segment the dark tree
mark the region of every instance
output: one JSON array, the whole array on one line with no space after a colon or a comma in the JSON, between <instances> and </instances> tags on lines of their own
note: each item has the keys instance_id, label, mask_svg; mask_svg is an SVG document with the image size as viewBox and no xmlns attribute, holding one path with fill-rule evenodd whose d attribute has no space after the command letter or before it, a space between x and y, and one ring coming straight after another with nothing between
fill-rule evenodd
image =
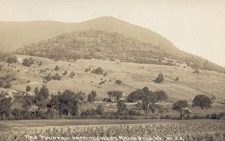
<instances>
[{"instance_id":1,"label":"dark tree","mask_svg":"<svg viewBox=\"0 0 225 141\"><path fill-rule=\"evenodd\" d=\"M121 80L116 80L115 83L119 85L123 83L122 82Z\"/></svg>"},{"instance_id":2,"label":"dark tree","mask_svg":"<svg viewBox=\"0 0 225 141\"><path fill-rule=\"evenodd\" d=\"M159 73L158 76L155 81L156 83L160 83L164 81L164 75L161 73Z\"/></svg>"},{"instance_id":3,"label":"dark tree","mask_svg":"<svg viewBox=\"0 0 225 141\"><path fill-rule=\"evenodd\" d=\"M56 80L61 80L62 77L57 73L51 77L53 78L51 79Z\"/></svg>"},{"instance_id":4,"label":"dark tree","mask_svg":"<svg viewBox=\"0 0 225 141\"><path fill-rule=\"evenodd\" d=\"M92 91L88 96L88 97L87 101L90 102L94 102L96 98L97 94L96 91Z\"/></svg>"},{"instance_id":5,"label":"dark tree","mask_svg":"<svg viewBox=\"0 0 225 141\"><path fill-rule=\"evenodd\" d=\"M103 115L104 113L104 109L102 105L100 104L99 104L96 109L96 113L100 115Z\"/></svg>"},{"instance_id":6,"label":"dark tree","mask_svg":"<svg viewBox=\"0 0 225 141\"><path fill-rule=\"evenodd\" d=\"M55 109L57 106L57 108L60 112L60 114L63 114L68 116L75 115L79 116L79 110L80 102L84 100L84 93L80 92L76 93L72 91L68 90L66 90L61 94L59 94L57 99L56 100L55 102L54 100L55 105Z\"/></svg>"},{"instance_id":7,"label":"dark tree","mask_svg":"<svg viewBox=\"0 0 225 141\"><path fill-rule=\"evenodd\" d=\"M129 112L126 105L124 100L119 100L117 103L117 110L116 114L121 115L128 115L129 113Z\"/></svg>"},{"instance_id":8,"label":"dark tree","mask_svg":"<svg viewBox=\"0 0 225 141\"><path fill-rule=\"evenodd\" d=\"M34 92L35 96L37 96L39 92L39 91L38 87L35 87Z\"/></svg>"},{"instance_id":9,"label":"dark tree","mask_svg":"<svg viewBox=\"0 0 225 141\"><path fill-rule=\"evenodd\" d=\"M49 96L49 92L48 88L44 85L42 85L41 89L37 92L38 94L37 93L37 98L40 102L41 101L48 98Z\"/></svg>"},{"instance_id":10,"label":"dark tree","mask_svg":"<svg viewBox=\"0 0 225 141\"><path fill-rule=\"evenodd\" d=\"M26 95L27 93L28 92L31 90L31 87L28 85L27 84L26 91Z\"/></svg>"},{"instance_id":11,"label":"dark tree","mask_svg":"<svg viewBox=\"0 0 225 141\"><path fill-rule=\"evenodd\" d=\"M44 80L48 81L47 82L51 80L52 79L52 75L50 74L48 74L48 75L44 77Z\"/></svg>"},{"instance_id":12,"label":"dark tree","mask_svg":"<svg viewBox=\"0 0 225 141\"><path fill-rule=\"evenodd\" d=\"M188 106L188 104L186 100L180 100L175 103L173 105L172 109L179 112L180 114L180 119L182 120L184 117L186 113L186 109Z\"/></svg>"},{"instance_id":13,"label":"dark tree","mask_svg":"<svg viewBox=\"0 0 225 141\"><path fill-rule=\"evenodd\" d=\"M211 107L212 103L211 99L209 99L211 98L205 95L198 95L196 96L195 97L193 101L193 105L191 106L195 107L196 106L201 108L201 109L203 113L203 110Z\"/></svg>"},{"instance_id":14,"label":"dark tree","mask_svg":"<svg viewBox=\"0 0 225 141\"><path fill-rule=\"evenodd\" d=\"M139 90L134 91L128 95L127 100L129 102L135 102L139 100L142 100L143 95L145 94L144 91L140 90L142 89L137 89Z\"/></svg>"},{"instance_id":15,"label":"dark tree","mask_svg":"<svg viewBox=\"0 0 225 141\"><path fill-rule=\"evenodd\" d=\"M168 97L165 91L161 90L157 90L159 91L155 91L154 93L158 103L159 102L169 99L168 98Z\"/></svg>"},{"instance_id":16,"label":"dark tree","mask_svg":"<svg viewBox=\"0 0 225 141\"><path fill-rule=\"evenodd\" d=\"M158 103L155 107L155 111L153 111L157 114L157 118L160 119L160 116L164 115L163 114L168 112L168 109L162 106L163 105L158 105Z\"/></svg>"},{"instance_id":17,"label":"dark tree","mask_svg":"<svg viewBox=\"0 0 225 141\"><path fill-rule=\"evenodd\" d=\"M101 67L97 67L99 68L93 70L92 73L99 74L99 75L104 73L103 69Z\"/></svg>"},{"instance_id":18,"label":"dark tree","mask_svg":"<svg viewBox=\"0 0 225 141\"><path fill-rule=\"evenodd\" d=\"M29 67L33 64L34 64L34 61L32 57L28 58L30 59L24 58L26 59L23 59L22 65Z\"/></svg>"},{"instance_id":19,"label":"dark tree","mask_svg":"<svg viewBox=\"0 0 225 141\"><path fill-rule=\"evenodd\" d=\"M62 74L63 76L68 75L66 74L68 73L66 69Z\"/></svg>"},{"instance_id":20,"label":"dark tree","mask_svg":"<svg viewBox=\"0 0 225 141\"><path fill-rule=\"evenodd\" d=\"M155 104L157 101L157 100L153 92L151 91L146 87L141 90L145 93L144 94L142 98L142 107L144 112L149 119L149 114L150 112L154 112L155 108Z\"/></svg>"},{"instance_id":21,"label":"dark tree","mask_svg":"<svg viewBox=\"0 0 225 141\"><path fill-rule=\"evenodd\" d=\"M17 63L18 61L16 56L12 56L8 57L6 61L11 64L13 63Z\"/></svg>"},{"instance_id":22,"label":"dark tree","mask_svg":"<svg viewBox=\"0 0 225 141\"><path fill-rule=\"evenodd\" d=\"M111 100L111 101L116 102L118 102L120 99L121 97L122 99L123 93L124 92L118 91L110 91L109 90L108 95Z\"/></svg>"},{"instance_id":23,"label":"dark tree","mask_svg":"<svg viewBox=\"0 0 225 141\"><path fill-rule=\"evenodd\" d=\"M59 70L59 66L57 64L54 69L54 70L58 71L56 70Z\"/></svg>"},{"instance_id":24,"label":"dark tree","mask_svg":"<svg viewBox=\"0 0 225 141\"><path fill-rule=\"evenodd\" d=\"M2 115L4 120L5 120L8 115L9 117L10 112L10 108L12 99L11 97L9 98L5 98L7 97L0 99L0 115Z\"/></svg>"},{"instance_id":25,"label":"dark tree","mask_svg":"<svg viewBox=\"0 0 225 141\"><path fill-rule=\"evenodd\" d=\"M200 74L200 72L197 68L193 73Z\"/></svg>"}]
</instances>

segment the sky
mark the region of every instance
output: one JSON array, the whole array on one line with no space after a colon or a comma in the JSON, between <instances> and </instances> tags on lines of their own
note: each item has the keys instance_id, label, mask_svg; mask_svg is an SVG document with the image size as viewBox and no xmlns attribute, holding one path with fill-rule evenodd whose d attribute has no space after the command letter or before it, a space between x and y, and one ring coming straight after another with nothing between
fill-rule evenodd
<instances>
[{"instance_id":1,"label":"sky","mask_svg":"<svg viewBox=\"0 0 225 141\"><path fill-rule=\"evenodd\" d=\"M0 0L0 21L31 21L48 20L66 22L80 22L103 16L111 16L139 26L145 27L154 31L165 37L181 50L200 56L224 67L225 67L225 0Z\"/></svg>"}]
</instances>

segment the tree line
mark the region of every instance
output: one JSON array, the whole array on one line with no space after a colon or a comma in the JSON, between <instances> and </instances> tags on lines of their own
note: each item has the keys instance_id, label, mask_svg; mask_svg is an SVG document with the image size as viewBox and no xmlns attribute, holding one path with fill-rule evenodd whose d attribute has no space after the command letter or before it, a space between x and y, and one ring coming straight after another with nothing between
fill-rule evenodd
<instances>
[{"instance_id":1,"label":"tree line","mask_svg":"<svg viewBox=\"0 0 225 141\"><path fill-rule=\"evenodd\" d=\"M28 85L25 90L26 90L24 96L14 96L13 98L5 96L2 94L0 94L0 114L2 119L48 119L69 117L80 118L84 118L95 115L95 116L104 117L109 113L102 104L98 104L96 108L89 108L83 109L80 107L90 104L94 103L97 99L97 91L92 91L87 95L83 92L76 92L67 90L60 92L56 95L51 95L47 87L44 84L41 88L35 87L33 91L34 95L30 95L27 93L31 91L31 87ZM168 107L163 106L161 103L168 100L168 96L165 91L161 90L153 91L147 87L141 88L143 89L138 89L132 92L125 98L123 92L119 91L108 91L108 98L103 98L101 103L116 103L116 111L110 114L116 116L136 116L144 114L148 119L152 113L153 114L157 115L158 120L163 114L170 112L169 111ZM209 96L203 95L198 95L193 98L192 104L193 107L199 107L202 111L212 106L212 101ZM182 119L187 115L191 114L187 100L179 100L174 102L172 106L172 110L177 111ZM127 103L133 103L135 108L128 108Z\"/></svg>"}]
</instances>

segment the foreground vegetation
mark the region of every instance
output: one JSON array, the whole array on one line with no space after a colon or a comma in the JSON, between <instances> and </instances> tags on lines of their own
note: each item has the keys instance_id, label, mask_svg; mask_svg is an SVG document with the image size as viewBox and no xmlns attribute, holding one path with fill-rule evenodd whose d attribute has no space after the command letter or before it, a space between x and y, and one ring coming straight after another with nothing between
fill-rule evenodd
<instances>
[{"instance_id":1,"label":"foreground vegetation","mask_svg":"<svg viewBox=\"0 0 225 141\"><path fill-rule=\"evenodd\" d=\"M0 138L5 141L31 140L35 141L54 140L58 140L53 138L54 137L60 138L61 140L65 139L69 141L80 140L94 140L98 137L99 140L106 140L107 138L110 140L125 140L129 138L138 138L145 141L152 139L154 141L160 140L164 141L168 140L177 141L181 140L188 141L213 141L211 140L219 141L223 141L225 138L225 133L224 129L225 127L225 123L221 121L200 120L186 121L181 122L175 121L162 121L161 123L149 120L151 121L144 121L147 123L138 123L138 121L134 124L128 124L124 125L114 124L110 120L107 125L88 125L66 126L53 126L29 127L29 125L25 123L23 126L28 126L26 127L19 127L6 131L0 133ZM33 125L41 122L32 121ZM94 120L93 123L97 123ZM115 124L118 121L114 121ZM66 123L66 121L62 121Z\"/></svg>"}]
</instances>

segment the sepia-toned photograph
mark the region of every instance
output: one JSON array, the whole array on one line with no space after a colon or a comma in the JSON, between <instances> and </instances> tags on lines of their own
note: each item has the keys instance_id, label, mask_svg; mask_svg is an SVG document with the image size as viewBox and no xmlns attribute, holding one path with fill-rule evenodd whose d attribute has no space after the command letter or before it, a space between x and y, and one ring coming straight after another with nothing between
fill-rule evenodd
<instances>
[{"instance_id":1,"label":"sepia-toned photograph","mask_svg":"<svg viewBox=\"0 0 225 141\"><path fill-rule=\"evenodd\" d=\"M0 0L0 141L225 141L225 0Z\"/></svg>"}]
</instances>

